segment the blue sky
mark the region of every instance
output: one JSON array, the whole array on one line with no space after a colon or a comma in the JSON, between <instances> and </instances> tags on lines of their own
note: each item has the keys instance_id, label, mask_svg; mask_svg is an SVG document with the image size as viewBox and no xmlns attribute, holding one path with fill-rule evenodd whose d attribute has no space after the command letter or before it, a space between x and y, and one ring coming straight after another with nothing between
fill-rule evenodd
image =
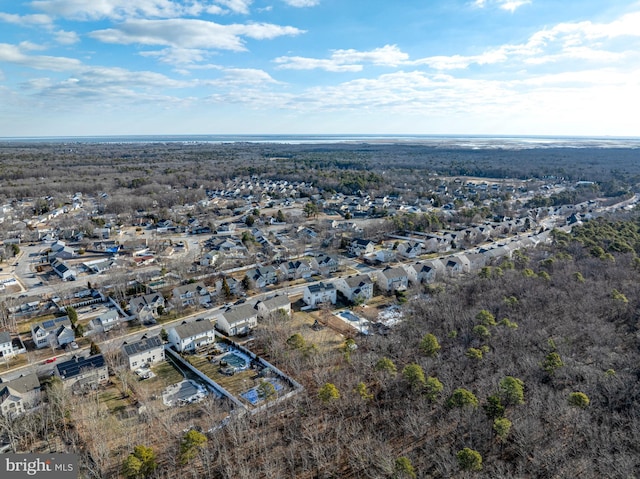
<instances>
[{"instance_id":1,"label":"blue sky","mask_svg":"<svg viewBox=\"0 0 640 479\"><path fill-rule=\"evenodd\" d=\"M0 0L0 136L67 136L137 134L436 134L640 136L640 1L595 0L235 0Z\"/></svg>"}]
</instances>

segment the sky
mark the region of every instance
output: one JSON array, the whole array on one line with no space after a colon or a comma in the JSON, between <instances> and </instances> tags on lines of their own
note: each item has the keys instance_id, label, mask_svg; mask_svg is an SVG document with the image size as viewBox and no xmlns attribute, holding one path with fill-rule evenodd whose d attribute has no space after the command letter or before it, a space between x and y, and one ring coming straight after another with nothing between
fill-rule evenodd
<instances>
[{"instance_id":1,"label":"sky","mask_svg":"<svg viewBox=\"0 0 640 479\"><path fill-rule=\"evenodd\" d=\"M640 136L640 1L604 0L75 0L0 0L0 137L195 134L366 134Z\"/></svg>"}]
</instances>

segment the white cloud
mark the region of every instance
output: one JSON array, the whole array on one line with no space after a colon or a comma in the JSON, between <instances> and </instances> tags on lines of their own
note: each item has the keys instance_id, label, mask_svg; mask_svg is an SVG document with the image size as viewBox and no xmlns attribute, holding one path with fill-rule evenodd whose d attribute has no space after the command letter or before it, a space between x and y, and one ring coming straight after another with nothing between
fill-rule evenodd
<instances>
[{"instance_id":1,"label":"white cloud","mask_svg":"<svg viewBox=\"0 0 640 479\"><path fill-rule=\"evenodd\" d=\"M176 48L168 48L158 51L149 51L141 52L140 55L146 57L154 57L163 63L180 66L186 66L205 61L208 54L207 50L198 49Z\"/></svg>"},{"instance_id":2,"label":"white cloud","mask_svg":"<svg viewBox=\"0 0 640 479\"><path fill-rule=\"evenodd\" d=\"M54 32L54 36L57 43L65 45L71 45L79 42L80 38L76 32L70 31L59 30L59 31Z\"/></svg>"},{"instance_id":3,"label":"white cloud","mask_svg":"<svg viewBox=\"0 0 640 479\"><path fill-rule=\"evenodd\" d=\"M79 60L71 58L62 57L25 55L20 47L13 45L0 43L0 61L21 65L36 69L54 71L58 72L76 70L80 68L82 64Z\"/></svg>"},{"instance_id":4,"label":"white cloud","mask_svg":"<svg viewBox=\"0 0 640 479\"><path fill-rule=\"evenodd\" d=\"M497 5L499 8L513 13L517 9L522 6L532 3L531 0L475 0L474 3L475 7L484 8L490 5Z\"/></svg>"},{"instance_id":5,"label":"white cloud","mask_svg":"<svg viewBox=\"0 0 640 479\"><path fill-rule=\"evenodd\" d=\"M346 64L330 59L320 59L292 56L284 56L274 59L274 62L278 64L280 69L301 70L310 70L319 69L331 72L357 72L363 69L362 65Z\"/></svg>"},{"instance_id":6,"label":"white cloud","mask_svg":"<svg viewBox=\"0 0 640 479\"><path fill-rule=\"evenodd\" d=\"M253 3L253 0L218 0L218 3L228 8L235 13L248 14L250 5Z\"/></svg>"},{"instance_id":7,"label":"white cloud","mask_svg":"<svg viewBox=\"0 0 640 479\"><path fill-rule=\"evenodd\" d=\"M269 84L274 84L279 83L264 71L259 69L223 68L224 77L218 80L209 81L203 83L211 85L227 87L235 87L239 85L250 85L255 86Z\"/></svg>"},{"instance_id":8,"label":"white cloud","mask_svg":"<svg viewBox=\"0 0 640 479\"><path fill-rule=\"evenodd\" d=\"M106 18L110 19L121 20L128 18L176 18L186 16L197 16L205 12L209 14L223 14L231 12L242 14L249 14L249 8L253 0L217 0L214 5L210 1L192 0L177 1L172 0L35 0L30 3L33 8L46 12L52 15L78 20L93 20Z\"/></svg>"},{"instance_id":9,"label":"white cloud","mask_svg":"<svg viewBox=\"0 0 640 479\"><path fill-rule=\"evenodd\" d=\"M312 7L318 5L320 2L320 0L284 0L285 3L291 6L296 7Z\"/></svg>"},{"instance_id":10,"label":"white cloud","mask_svg":"<svg viewBox=\"0 0 640 479\"><path fill-rule=\"evenodd\" d=\"M42 14L22 15L14 14L0 13L0 21L19 25L48 25L52 24L52 20L50 16Z\"/></svg>"},{"instance_id":11,"label":"white cloud","mask_svg":"<svg viewBox=\"0 0 640 479\"><path fill-rule=\"evenodd\" d=\"M188 49L217 49L239 51L245 50L244 42L241 37L247 37L260 40L265 39L271 39L285 35L297 35L304 32L294 27L265 24L239 24L223 25L207 21L191 19L171 19L167 20L132 20L124 22L116 28L95 31L90 33L91 37L106 43L154 45Z\"/></svg>"},{"instance_id":12,"label":"white cloud","mask_svg":"<svg viewBox=\"0 0 640 479\"><path fill-rule=\"evenodd\" d=\"M409 55L403 52L395 45L387 45L368 51L359 51L352 49L347 49L333 50L330 59L319 59L296 56L284 56L276 58L274 62L278 64L280 69L305 70L320 69L331 72L350 72L361 71L363 68L362 64L367 63L382 66L396 66L404 63L409 59Z\"/></svg>"}]
</instances>

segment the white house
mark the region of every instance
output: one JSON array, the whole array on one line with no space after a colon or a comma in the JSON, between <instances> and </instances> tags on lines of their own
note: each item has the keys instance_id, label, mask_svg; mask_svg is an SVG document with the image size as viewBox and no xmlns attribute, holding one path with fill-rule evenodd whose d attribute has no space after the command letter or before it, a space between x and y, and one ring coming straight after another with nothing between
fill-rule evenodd
<instances>
[{"instance_id":1,"label":"white house","mask_svg":"<svg viewBox=\"0 0 640 479\"><path fill-rule=\"evenodd\" d=\"M377 283L381 290L388 292L392 292L398 290L406 289L408 285L408 275L404 268L400 267L388 267L377 274Z\"/></svg>"},{"instance_id":2,"label":"white house","mask_svg":"<svg viewBox=\"0 0 640 479\"><path fill-rule=\"evenodd\" d=\"M335 281L335 288L339 291L351 302L365 302L369 300L373 297L373 282L367 274L362 274L344 278L340 278Z\"/></svg>"},{"instance_id":3,"label":"white house","mask_svg":"<svg viewBox=\"0 0 640 479\"><path fill-rule=\"evenodd\" d=\"M97 331L108 332L119 323L120 317L117 310L113 309L109 309L108 311L96 318L91 321L91 325L93 329Z\"/></svg>"},{"instance_id":4,"label":"white house","mask_svg":"<svg viewBox=\"0 0 640 479\"><path fill-rule=\"evenodd\" d=\"M129 344L125 342L122 346L122 350L123 354L127 359L131 370L134 370L145 364L149 365L164 361L165 357L164 346L162 341L159 336L148 337L144 337L140 340Z\"/></svg>"},{"instance_id":5,"label":"white house","mask_svg":"<svg viewBox=\"0 0 640 479\"><path fill-rule=\"evenodd\" d=\"M267 317L271 314L277 313L280 311L287 315L291 315L291 302L287 294L283 295L278 295L266 300L257 302L256 306L258 313L258 317L262 319Z\"/></svg>"},{"instance_id":6,"label":"white house","mask_svg":"<svg viewBox=\"0 0 640 479\"><path fill-rule=\"evenodd\" d=\"M13 351L11 334L7 332L0 332L0 357L4 358L8 358L14 356L14 351Z\"/></svg>"},{"instance_id":7,"label":"white house","mask_svg":"<svg viewBox=\"0 0 640 479\"><path fill-rule=\"evenodd\" d=\"M180 325L173 327L168 330L168 336L169 340L179 352L189 351L193 351L198 348L215 342L215 331L214 326L209 319L205 319L201 321L184 322Z\"/></svg>"},{"instance_id":8,"label":"white house","mask_svg":"<svg viewBox=\"0 0 640 479\"><path fill-rule=\"evenodd\" d=\"M361 256L371 254L374 252L375 245L372 241L358 238L353 240L350 244L348 248L348 252L356 256Z\"/></svg>"},{"instance_id":9,"label":"white house","mask_svg":"<svg viewBox=\"0 0 640 479\"><path fill-rule=\"evenodd\" d=\"M42 348L50 346L56 347L65 345L73 342L75 338L75 334L68 316L65 316L44 321L40 323L36 323L31 325L32 340L37 348Z\"/></svg>"},{"instance_id":10,"label":"white house","mask_svg":"<svg viewBox=\"0 0 640 479\"><path fill-rule=\"evenodd\" d=\"M223 312L217 323L219 329L227 335L233 336L241 334L245 334L257 326L258 311L253 305L246 303L228 308Z\"/></svg>"},{"instance_id":11,"label":"white house","mask_svg":"<svg viewBox=\"0 0 640 479\"><path fill-rule=\"evenodd\" d=\"M311 260L311 267L321 274L328 275L337 271L338 271L340 265L339 261L336 257L324 254L320 254Z\"/></svg>"},{"instance_id":12,"label":"white house","mask_svg":"<svg viewBox=\"0 0 640 479\"><path fill-rule=\"evenodd\" d=\"M422 283L429 283L435 281L438 276L444 274L445 268L440 260L436 259L434 260L429 260L415 263L407 267L406 270L410 281L415 284Z\"/></svg>"},{"instance_id":13,"label":"white house","mask_svg":"<svg viewBox=\"0 0 640 479\"><path fill-rule=\"evenodd\" d=\"M303 301L308 305L314 307L322 303L327 303L336 304L337 292L335 285L332 283L319 282L319 283L311 285L305 287L303 295Z\"/></svg>"},{"instance_id":14,"label":"white house","mask_svg":"<svg viewBox=\"0 0 640 479\"><path fill-rule=\"evenodd\" d=\"M77 271L66 264L62 261L56 258L51 263L52 268L56 274L66 281L69 280L75 280L77 276Z\"/></svg>"}]
</instances>

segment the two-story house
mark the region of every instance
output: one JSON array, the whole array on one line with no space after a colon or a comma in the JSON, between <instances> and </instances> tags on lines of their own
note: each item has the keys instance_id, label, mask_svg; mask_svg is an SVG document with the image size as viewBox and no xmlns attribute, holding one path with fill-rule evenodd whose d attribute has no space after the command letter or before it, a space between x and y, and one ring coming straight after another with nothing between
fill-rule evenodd
<instances>
[{"instance_id":1,"label":"two-story house","mask_svg":"<svg viewBox=\"0 0 640 479\"><path fill-rule=\"evenodd\" d=\"M339 260L336 257L324 254L320 254L311 260L311 265L313 269L319 273L327 276L338 271L340 264Z\"/></svg>"},{"instance_id":2,"label":"two-story house","mask_svg":"<svg viewBox=\"0 0 640 479\"><path fill-rule=\"evenodd\" d=\"M257 288L263 288L269 285L276 284L278 280L277 270L272 266L267 266L265 267L258 267L251 269L247 271L247 277L254 283Z\"/></svg>"},{"instance_id":3,"label":"two-story house","mask_svg":"<svg viewBox=\"0 0 640 479\"><path fill-rule=\"evenodd\" d=\"M287 294L282 295L278 295L263 301L259 301L256 305L259 319L263 319L272 314L276 314L280 312L288 316L291 314L291 302Z\"/></svg>"},{"instance_id":4,"label":"two-story house","mask_svg":"<svg viewBox=\"0 0 640 479\"><path fill-rule=\"evenodd\" d=\"M340 278L335 281L336 289L342 293L350 302L364 303L373 297L373 282L367 273L344 278Z\"/></svg>"},{"instance_id":5,"label":"two-story house","mask_svg":"<svg viewBox=\"0 0 640 479\"><path fill-rule=\"evenodd\" d=\"M373 254L375 246L375 243L369 240L357 238L350 243L347 249L349 253L355 256L361 256Z\"/></svg>"},{"instance_id":6,"label":"two-story house","mask_svg":"<svg viewBox=\"0 0 640 479\"><path fill-rule=\"evenodd\" d=\"M52 347L61 347L74 341L75 337L71 322L67 316L56 318L37 323L31 325L32 340L37 348Z\"/></svg>"},{"instance_id":7,"label":"two-story house","mask_svg":"<svg viewBox=\"0 0 640 479\"><path fill-rule=\"evenodd\" d=\"M131 370L134 370L143 365L149 365L164 361L165 357L164 346L162 341L159 336L153 336L148 338L144 336L141 340L130 343L125 342L122 346L122 352L128 363Z\"/></svg>"},{"instance_id":8,"label":"two-story house","mask_svg":"<svg viewBox=\"0 0 640 479\"><path fill-rule=\"evenodd\" d=\"M307 261L295 260L297 261L290 261L282 263L279 267L284 277L289 280L293 279L306 278L310 277L313 273L311 266Z\"/></svg>"},{"instance_id":9,"label":"two-story house","mask_svg":"<svg viewBox=\"0 0 640 479\"><path fill-rule=\"evenodd\" d=\"M226 309L221 315L217 322L218 328L227 335L232 336L246 334L257 326L258 312L254 305L248 303L244 303Z\"/></svg>"},{"instance_id":10,"label":"two-story house","mask_svg":"<svg viewBox=\"0 0 640 479\"><path fill-rule=\"evenodd\" d=\"M129 313L133 316L137 317L141 323L154 322L156 318L160 315L160 311L164 310L166 306L165 299L163 295L159 293L152 293L150 294L144 295L132 298L129 302Z\"/></svg>"},{"instance_id":11,"label":"two-story house","mask_svg":"<svg viewBox=\"0 0 640 479\"><path fill-rule=\"evenodd\" d=\"M36 373L30 373L8 381L0 381L0 412L5 418L14 419L27 411L36 405L40 399L40 383Z\"/></svg>"},{"instance_id":12,"label":"two-story house","mask_svg":"<svg viewBox=\"0 0 640 479\"><path fill-rule=\"evenodd\" d=\"M210 320L206 319L200 321L184 322L180 325L173 327L168 330L168 338L177 351L181 352L190 351L194 351L198 348L215 342L215 329Z\"/></svg>"},{"instance_id":13,"label":"two-story house","mask_svg":"<svg viewBox=\"0 0 640 479\"><path fill-rule=\"evenodd\" d=\"M304 288L303 297L303 301L308 305L314 307L320 304L326 303L335 304L337 299L337 291L335 285L332 283L319 282L319 283L307 286Z\"/></svg>"},{"instance_id":14,"label":"two-story house","mask_svg":"<svg viewBox=\"0 0 640 479\"><path fill-rule=\"evenodd\" d=\"M78 390L87 388L94 389L100 385L105 384L108 380L108 367L102 354L98 354L93 356L83 357L74 356L72 359L57 364L54 370L55 375L61 378L63 382L63 386L68 389Z\"/></svg>"},{"instance_id":15,"label":"two-story house","mask_svg":"<svg viewBox=\"0 0 640 479\"><path fill-rule=\"evenodd\" d=\"M197 282L196 283L188 284L174 288L173 291L173 301L176 306L183 307L192 306L209 303L211 300L210 294L203 282Z\"/></svg>"},{"instance_id":16,"label":"two-story house","mask_svg":"<svg viewBox=\"0 0 640 479\"><path fill-rule=\"evenodd\" d=\"M408 285L408 275L404 268L399 266L397 267L388 267L377 274L377 284L382 291L389 292L406 289Z\"/></svg>"}]
</instances>

